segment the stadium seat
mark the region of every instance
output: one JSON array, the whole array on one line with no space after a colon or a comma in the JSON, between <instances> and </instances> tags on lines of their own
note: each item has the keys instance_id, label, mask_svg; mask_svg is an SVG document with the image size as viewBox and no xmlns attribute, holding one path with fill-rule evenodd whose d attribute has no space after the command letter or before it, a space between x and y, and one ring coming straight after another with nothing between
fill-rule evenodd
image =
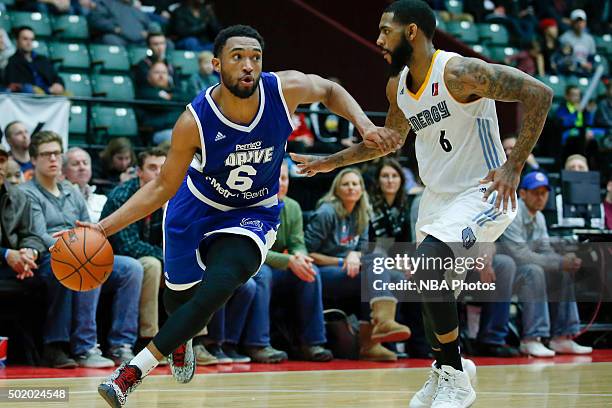
<instances>
[{"instance_id":1,"label":"stadium seat","mask_svg":"<svg viewBox=\"0 0 612 408\"><path fill-rule=\"evenodd\" d=\"M143 47L133 46L128 48L128 52L130 64L132 66L136 65L139 61L146 57L146 56L151 54L151 52L147 47Z\"/></svg>"},{"instance_id":2,"label":"stadium seat","mask_svg":"<svg viewBox=\"0 0 612 408\"><path fill-rule=\"evenodd\" d=\"M0 0L0 4L4 4L6 6L13 6L15 4L15 0Z\"/></svg>"},{"instance_id":3,"label":"stadium seat","mask_svg":"<svg viewBox=\"0 0 612 408\"><path fill-rule=\"evenodd\" d=\"M71 106L69 120L69 145L82 145L86 144L87 126L87 105L80 105L76 104Z\"/></svg>"},{"instance_id":4,"label":"stadium seat","mask_svg":"<svg viewBox=\"0 0 612 408\"><path fill-rule=\"evenodd\" d=\"M99 143L103 141L103 136L110 137L134 137L138 136L138 127L134 110L130 107L113 107L96 105L92 107L92 114L91 114L93 129L96 135L96 142Z\"/></svg>"},{"instance_id":5,"label":"stadium seat","mask_svg":"<svg viewBox=\"0 0 612 408\"><path fill-rule=\"evenodd\" d=\"M190 76L195 73L199 71L197 56L195 52L192 51L176 50L172 53L171 60L172 63L180 73L184 77Z\"/></svg>"},{"instance_id":6,"label":"stadium seat","mask_svg":"<svg viewBox=\"0 0 612 408\"><path fill-rule=\"evenodd\" d=\"M508 31L505 26L499 24L491 23L493 24L483 23L481 24L477 24L477 27L481 41L486 44L497 45L507 45L509 42L509 35Z\"/></svg>"},{"instance_id":7,"label":"stadium seat","mask_svg":"<svg viewBox=\"0 0 612 408\"><path fill-rule=\"evenodd\" d=\"M60 72L59 75L64 81L65 87L67 91L71 92L74 96L83 97L92 97L92 91L91 84L89 76L85 74L73 73L68 73Z\"/></svg>"},{"instance_id":8,"label":"stadium seat","mask_svg":"<svg viewBox=\"0 0 612 408\"><path fill-rule=\"evenodd\" d=\"M50 49L52 60L58 63L61 69L67 71L75 71L84 72L89 70L90 62L87 46L83 44L73 43L52 43L49 47Z\"/></svg>"},{"instance_id":9,"label":"stadium seat","mask_svg":"<svg viewBox=\"0 0 612 408\"><path fill-rule=\"evenodd\" d=\"M453 14L459 14L463 13L463 1L459 0L446 0L445 2L445 6L447 11Z\"/></svg>"},{"instance_id":10,"label":"stadium seat","mask_svg":"<svg viewBox=\"0 0 612 408\"><path fill-rule=\"evenodd\" d=\"M127 50L123 46L109 45L101 45L90 45L90 50L92 66L96 72L105 71L103 72L125 73L129 71L130 67Z\"/></svg>"},{"instance_id":11,"label":"stadium seat","mask_svg":"<svg viewBox=\"0 0 612 408\"><path fill-rule=\"evenodd\" d=\"M117 75L104 75L98 74L92 76L92 87L94 96L100 96L112 99L117 99L130 100L135 98L134 87L131 79L129 76Z\"/></svg>"},{"instance_id":12,"label":"stadium seat","mask_svg":"<svg viewBox=\"0 0 612 408\"><path fill-rule=\"evenodd\" d=\"M10 33L11 27L11 21L8 15L9 14L4 11L0 11L0 28L4 29L7 33Z\"/></svg>"},{"instance_id":13,"label":"stadium seat","mask_svg":"<svg viewBox=\"0 0 612 408\"><path fill-rule=\"evenodd\" d=\"M474 24L470 22L466 21L452 21L447 24L447 32L452 35L459 40L469 44L479 43L479 37L478 30Z\"/></svg>"},{"instance_id":14,"label":"stadium seat","mask_svg":"<svg viewBox=\"0 0 612 408\"><path fill-rule=\"evenodd\" d=\"M47 15L37 12L11 12L10 15L12 27L28 26L32 28L37 38L44 37L50 37L52 34L51 22Z\"/></svg>"},{"instance_id":15,"label":"stadium seat","mask_svg":"<svg viewBox=\"0 0 612 408\"><path fill-rule=\"evenodd\" d=\"M544 76L537 76L536 78L550 87L553 91L555 100L563 99L565 92L566 82L564 76L550 75L546 75Z\"/></svg>"},{"instance_id":16,"label":"stadium seat","mask_svg":"<svg viewBox=\"0 0 612 408\"><path fill-rule=\"evenodd\" d=\"M595 39L597 50L599 53L607 55L608 57L612 56L612 35L610 34L605 34L602 36L595 36Z\"/></svg>"},{"instance_id":17,"label":"stadium seat","mask_svg":"<svg viewBox=\"0 0 612 408\"><path fill-rule=\"evenodd\" d=\"M53 32L55 37L62 40L77 41L88 41L89 37L89 31L87 21L83 16L72 15L55 16L52 21L53 25Z\"/></svg>"},{"instance_id":18,"label":"stadium seat","mask_svg":"<svg viewBox=\"0 0 612 408\"><path fill-rule=\"evenodd\" d=\"M505 58L510 57L516 55L519 51L518 49L511 47L504 47L497 46L493 47L490 47L491 59L497 62L505 63Z\"/></svg>"},{"instance_id":19,"label":"stadium seat","mask_svg":"<svg viewBox=\"0 0 612 408\"><path fill-rule=\"evenodd\" d=\"M485 46L477 44L473 45L470 47L476 52L487 58L491 58L491 56L489 48Z\"/></svg>"},{"instance_id":20,"label":"stadium seat","mask_svg":"<svg viewBox=\"0 0 612 408\"><path fill-rule=\"evenodd\" d=\"M33 44L33 51L34 51L39 54L44 56L49 57L49 52L48 45L43 41L34 40L32 46Z\"/></svg>"}]
</instances>

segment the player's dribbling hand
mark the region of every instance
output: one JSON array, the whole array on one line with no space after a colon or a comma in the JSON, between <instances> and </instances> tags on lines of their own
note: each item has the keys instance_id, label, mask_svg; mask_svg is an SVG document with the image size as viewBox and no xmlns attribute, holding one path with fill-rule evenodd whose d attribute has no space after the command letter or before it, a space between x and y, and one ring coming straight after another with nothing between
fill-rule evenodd
<instances>
[{"instance_id":1,"label":"player's dribbling hand","mask_svg":"<svg viewBox=\"0 0 612 408\"><path fill-rule=\"evenodd\" d=\"M506 163L500 167L490 170L486 177L480 181L480 184L492 183L483 195L483 201L487 201L490 195L495 191L497 191L497 195L494 206L497 210L501 210L507 214L508 204L510 200L513 213L517 207L516 200L516 193L520 180L520 172Z\"/></svg>"},{"instance_id":2,"label":"player's dribbling hand","mask_svg":"<svg viewBox=\"0 0 612 408\"><path fill-rule=\"evenodd\" d=\"M363 135L363 141L365 146L371 149L377 149L386 154L399 150L403 144L402 138L398 132L392 129L384 127L372 127L365 131Z\"/></svg>"},{"instance_id":3,"label":"player's dribbling hand","mask_svg":"<svg viewBox=\"0 0 612 408\"><path fill-rule=\"evenodd\" d=\"M298 173L310 177L320 172L323 173L331 171L335 169L334 165L328 160L324 160L328 157L324 156L305 155L290 153L290 157L296 164L299 170Z\"/></svg>"},{"instance_id":4,"label":"player's dribbling hand","mask_svg":"<svg viewBox=\"0 0 612 408\"><path fill-rule=\"evenodd\" d=\"M87 228L94 229L102 233L105 237L107 236L105 231L102 226L98 223L84 222L80 221L76 221L76 227L82 227ZM67 230L62 230L52 234L53 239L54 238L58 238L64 233L68 231L70 231L70 229L65 229Z\"/></svg>"}]
</instances>

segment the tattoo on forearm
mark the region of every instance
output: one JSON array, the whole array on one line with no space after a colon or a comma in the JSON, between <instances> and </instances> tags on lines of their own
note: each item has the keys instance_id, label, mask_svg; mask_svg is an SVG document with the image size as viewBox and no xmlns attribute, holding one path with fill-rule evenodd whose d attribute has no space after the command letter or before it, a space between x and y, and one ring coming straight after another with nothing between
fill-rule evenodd
<instances>
[{"instance_id":1,"label":"tattoo on forearm","mask_svg":"<svg viewBox=\"0 0 612 408\"><path fill-rule=\"evenodd\" d=\"M365 146L366 145L362 142L358 144L329 156L328 158L332 163L335 168L343 167L349 165L366 161L383 156L384 153L377 149L371 149Z\"/></svg>"},{"instance_id":2,"label":"tattoo on forearm","mask_svg":"<svg viewBox=\"0 0 612 408\"><path fill-rule=\"evenodd\" d=\"M395 105L391 105L385 121L385 127L396 130L405 141L408 134L410 126L408 121L402 111Z\"/></svg>"}]
</instances>

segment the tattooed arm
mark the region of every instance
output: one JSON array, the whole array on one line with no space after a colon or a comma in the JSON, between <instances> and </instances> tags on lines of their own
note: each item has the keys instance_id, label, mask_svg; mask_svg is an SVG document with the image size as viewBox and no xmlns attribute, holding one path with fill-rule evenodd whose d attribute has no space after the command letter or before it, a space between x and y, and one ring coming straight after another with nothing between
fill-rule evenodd
<instances>
[{"instance_id":1,"label":"tattooed arm","mask_svg":"<svg viewBox=\"0 0 612 408\"><path fill-rule=\"evenodd\" d=\"M328 172L338 168L380 157L388 154L378 149L368 147L362 142L334 154L327 156L316 156L300 155L291 153L292 159L297 163L301 173L311 176L319 172ZM393 77L388 81L386 92L390 105L385 122L385 126L382 130L386 132L398 132L401 140L401 145L397 146L397 149L401 148L405 141L409 131L409 123L397 105L396 95L398 84L398 77Z\"/></svg>"},{"instance_id":2,"label":"tattooed arm","mask_svg":"<svg viewBox=\"0 0 612 408\"><path fill-rule=\"evenodd\" d=\"M552 102L553 92L549 87L530 76L514 68L502 65L490 64L478 59L461 57L457 57L449 60L445 69L444 77L446 85L454 98L461 102L469 102L482 97L509 102L519 102L524 105L525 113L516 143L509 158L500 168L491 170L481 183L493 182L483 197L485 201L493 191L498 191L495 207L506 210L508 197L512 203L512 210L516 209L515 193L520 179L520 174L524 165L539 137L543 127Z\"/></svg>"}]
</instances>

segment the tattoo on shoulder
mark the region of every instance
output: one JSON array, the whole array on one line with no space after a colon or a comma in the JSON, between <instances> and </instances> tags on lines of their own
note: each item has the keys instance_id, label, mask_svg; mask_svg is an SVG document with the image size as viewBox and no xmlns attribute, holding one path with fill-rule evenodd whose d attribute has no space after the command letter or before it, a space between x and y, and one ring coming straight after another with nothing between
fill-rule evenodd
<instances>
[{"instance_id":1,"label":"tattoo on shoulder","mask_svg":"<svg viewBox=\"0 0 612 408\"><path fill-rule=\"evenodd\" d=\"M525 81L525 75L514 69L506 66L486 63L483 61L471 58L464 58L461 63L454 66L446 82L447 88L458 96L463 96L476 95L502 101L515 101L519 100Z\"/></svg>"}]
</instances>

